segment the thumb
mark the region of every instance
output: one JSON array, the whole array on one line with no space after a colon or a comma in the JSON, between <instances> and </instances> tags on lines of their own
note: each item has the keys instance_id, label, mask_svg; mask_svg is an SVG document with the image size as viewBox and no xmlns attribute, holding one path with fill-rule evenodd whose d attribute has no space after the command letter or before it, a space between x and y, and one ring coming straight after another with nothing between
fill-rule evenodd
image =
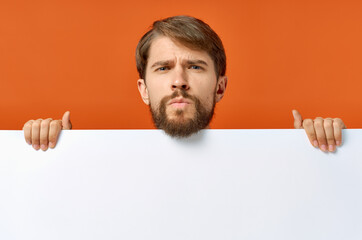
<instances>
[{"instance_id":1,"label":"thumb","mask_svg":"<svg viewBox=\"0 0 362 240\"><path fill-rule=\"evenodd\" d=\"M296 110L292 110L292 112L294 119L294 128L297 129L302 129L303 127L302 125L303 119L300 113Z\"/></svg>"},{"instance_id":2,"label":"thumb","mask_svg":"<svg viewBox=\"0 0 362 240\"><path fill-rule=\"evenodd\" d=\"M62 118L62 127L63 127L62 129L68 130L72 129L72 125L70 119L70 112L68 111L66 112L65 112Z\"/></svg>"}]
</instances>

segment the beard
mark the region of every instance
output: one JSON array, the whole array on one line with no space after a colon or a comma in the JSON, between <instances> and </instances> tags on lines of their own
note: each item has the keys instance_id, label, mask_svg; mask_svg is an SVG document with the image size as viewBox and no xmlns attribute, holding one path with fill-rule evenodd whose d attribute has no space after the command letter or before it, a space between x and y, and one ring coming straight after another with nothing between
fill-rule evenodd
<instances>
[{"instance_id":1,"label":"beard","mask_svg":"<svg viewBox=\"0 0 362 240\"><path fill-rule=\"evenodd\" d=\"M176 90L172 95L164 97L160 102L159 107L153 110L151 102L149 106L154 124L156 128L164 130L166 134L172 137L181 138L185 138L190 136L207 127L211 121L214 114L215 102L215 97L213 97L212 108L208 110L202 105L200 100L196 97L188 94L185 90ZM194 116L190 118L185 118L185 110L181 109L175 110L176 119L171 119L167 116L166 109L167 104L170 100L181 95L184 98L192 101L194 105L195 109Z\"/></svg>"}]
</instances>

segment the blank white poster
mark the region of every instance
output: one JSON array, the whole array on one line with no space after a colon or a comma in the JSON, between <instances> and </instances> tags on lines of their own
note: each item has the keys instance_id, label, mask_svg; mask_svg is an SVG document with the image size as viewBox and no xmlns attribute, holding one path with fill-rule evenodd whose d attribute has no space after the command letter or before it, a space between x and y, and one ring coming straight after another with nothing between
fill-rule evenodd
<instances>
[{"instance_id":1,"label":"blank white poster","mask_svg":"<svg viewBox=\"0 0 362 240\"><path fill-rule=\"evenodd\" d=\"M204 130L191 138L180 140L171 138L159 130L79 130L63 131L56 148L45 151L36 151L26 144L21 131L0 131L0 240L77 240L81 239L174 240L219 240L224 239L263 240L267 239L288 240L322 240L362 240L362 129L344 130L344 143L335 153L325 153L311 146L303 130Z\"/></svg>"}]
</instances>

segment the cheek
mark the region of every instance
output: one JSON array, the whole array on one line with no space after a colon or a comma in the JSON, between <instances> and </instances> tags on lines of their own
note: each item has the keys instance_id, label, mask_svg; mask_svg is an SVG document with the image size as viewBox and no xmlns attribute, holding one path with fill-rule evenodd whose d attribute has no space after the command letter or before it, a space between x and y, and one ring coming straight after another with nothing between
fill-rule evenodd
<instances>
[{"instance_id":1,"label":"cheek","mask_svg":"<svg viewBox=\"0 0 362 240\"><path fill-rule=\"evenodd\" d=\"M154 110L158 109L160 104L160 100L150 97L150 105L153 110Z\"/></svg>"},{"instance_id":2,"label":"cheek","mask_svg":"<svg viewBox=\"0 0 362 240\"><path fill-rule=\"evenodd\" d=\"M151 79L150 79L148 83L147 90L148 88L148 95L150 100L153 105L157 104L158 105L161 100L168 94L170 95L172 93L167 92L167 89L165 85L163 83L166 82L159 79L157 79L159 81L152 81L156 79Z\"/></svg>"},{"instance_id":3,"label":"cheek","mask_svg":"<svg viewBox=\"0 0 362 240\"><path fill-rule=\"evenodd\" d=\"M216 88L208 86L204 88L203 87L204 92L201 92L198 96L194 95L200 100L201 104L207 108L208 109L210 109L213 105L215 98L215 92Z\"/></svg>"},{"instance_id":4,"label":"cheek","mask_svg":"<svg viewBox=\"0 0 362 240\"><path fill-rule=\"evenodd\" d=\"M151 106L153 107L157 107L164 96L160 90L158 87L158 89L156 88L147 88L149 89L148 93L150 101Z\"/></svg>"},{"instance_id":5,"label":"cheek","mask_svg":"<svg viewBox=\"0 0 362 240\"><path fill-rule=\"evenodd\" d=\"M214 101L215 97L214 93L210 94L206 100L205 105L208 109L211 109L213 106Z\"/></svg>"},{"instance_id":6,"label":"cheek","mask_svg":"<svg viewBox=\"0 0 362 240\"><path fill-rule=\"evenodd\" d=\"M198 78L194 78L195 82L194 80L191 84L190 82L190 88L194 90L195 92L195 94L199 95L201 99L202 98L205 99L205 100L213 97L216 89L216 85L217 81L214 75L209 74L202 76L198 76Z\"/></svg>"}]
</instances>

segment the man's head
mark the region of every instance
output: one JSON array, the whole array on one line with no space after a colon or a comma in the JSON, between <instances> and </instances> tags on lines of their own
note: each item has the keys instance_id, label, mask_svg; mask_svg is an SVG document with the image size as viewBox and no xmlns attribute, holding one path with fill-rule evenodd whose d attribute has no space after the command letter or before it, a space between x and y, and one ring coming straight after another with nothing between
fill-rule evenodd
<instances>
[{"instance_id":1,"label":"man's head","mask_svg":"<svg viewBox=\"0 0 362 240\"><path fill-rule=\"evenodd\" d=\"M136 49L136 55L137 67L140 77L138 81L138 87L143 100L150 108L154 122L157 128L163 129L167 134L177 137L186 137L208 126L212 118L215 105L223 97L227 81L225 74L226 68L226 59L224 49L221 41L217 34L205 23L192 17L184 16L177 16L154 22L151 30L142 37Z\"/></svg>"}]
</instances>

